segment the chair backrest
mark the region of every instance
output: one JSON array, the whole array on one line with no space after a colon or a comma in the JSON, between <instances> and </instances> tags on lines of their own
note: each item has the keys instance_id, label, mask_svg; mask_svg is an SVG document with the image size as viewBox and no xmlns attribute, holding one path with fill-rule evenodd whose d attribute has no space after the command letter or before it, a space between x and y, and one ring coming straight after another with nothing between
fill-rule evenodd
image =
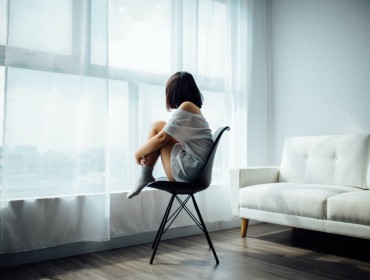
<instances>
[{"instance_id":1,"label":"chair backrest","mask_svg":"<svg viewBox=\"0 0 370 280\"><path fill-rule=\"evenodd\" d=\"M230 130L230 129L227 125L226 127L222 127L218 129L218 130L214 132L213 137L214 144L213 145L202 169L199 176L194 180L192 184L196 184L197 188L197 192L205 189L208 188L211 183L212 178L212 174L213 164L218 145L222 135L226 131Z\"/></svg>"}]
</instances>

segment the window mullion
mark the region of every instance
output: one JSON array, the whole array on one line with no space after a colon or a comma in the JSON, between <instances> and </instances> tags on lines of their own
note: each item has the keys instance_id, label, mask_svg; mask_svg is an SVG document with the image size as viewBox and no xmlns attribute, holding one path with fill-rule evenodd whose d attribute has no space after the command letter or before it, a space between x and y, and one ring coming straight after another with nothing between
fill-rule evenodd
<instances>
[{"instance_id":1,"label":"window mullion","mask_svg":"<svg viewBox=\"0 0 370 280\"><path fill-rule=\"evenodd\" d=\"M72 55L73 59L77 64L80 71L84 70L85 71L87 70L90 63L91 45L90 47L91 21L91 0L85 0L81 1L75 0L73 4L73 13L72 36Z\"/></svg>"}]
</instances>

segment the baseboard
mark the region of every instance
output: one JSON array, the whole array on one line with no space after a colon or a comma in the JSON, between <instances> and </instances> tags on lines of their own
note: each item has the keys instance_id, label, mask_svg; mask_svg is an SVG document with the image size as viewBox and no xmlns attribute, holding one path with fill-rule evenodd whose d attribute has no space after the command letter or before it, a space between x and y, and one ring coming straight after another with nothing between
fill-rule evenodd
<instances>
[{"instance_id":1,"label":"baseboard","mask_svg":"<svg viewBox=\"0 0 370 280\"><path fill-rule=\"evenodd\" d=\"M125 247L152 242L156 233L155 231L151 231L128 235L111 237L110 241L100 242L86 242L69 244L32 251L18 253L0 254L0 268L2 268L43 261L67 257L90 253L112 249ZM176 228L170 228L162 238L164 240L188 236L202 233L196 225ZM229 221L210 222L206 224L207 230L210 232L228 229L238 227L240 226L240 218L235 218Z\"/></svg>"}]
</instances>

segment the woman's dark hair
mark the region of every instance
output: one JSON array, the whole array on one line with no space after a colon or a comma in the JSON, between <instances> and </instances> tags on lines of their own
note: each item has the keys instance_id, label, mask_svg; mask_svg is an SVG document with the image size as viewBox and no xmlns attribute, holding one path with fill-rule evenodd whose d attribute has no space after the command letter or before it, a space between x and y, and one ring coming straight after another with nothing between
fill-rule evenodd
<instances>
[{"instance_id":1,"label":"woman's dark hair","mask_svg":"<svg viewBox=\"0 0 370 280\"><path fill-rule=\"evenodd\" d=\"M200 108L202 107L203 97L197 86L193 77L190 73L184 72L177 72L169 78L166 87L166 107L168 111L178 108L183 102L188 101L193 103Z\"/></svg>"}]
</instances>

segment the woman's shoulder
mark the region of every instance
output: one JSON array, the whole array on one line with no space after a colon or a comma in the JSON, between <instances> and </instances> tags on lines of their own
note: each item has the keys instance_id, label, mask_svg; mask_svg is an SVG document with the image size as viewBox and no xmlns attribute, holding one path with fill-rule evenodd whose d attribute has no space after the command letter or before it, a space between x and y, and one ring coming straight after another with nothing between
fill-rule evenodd
<instances>
[{"instance_id":1,"label":"woman's shoulder","mask_svg":"<svg viewBox=\"0 0 370 280\"><path fill-rule=\"evenodd\" d=\"M179 107L181 109L189 112L195 114L201 114L201 112L200 108L193 103L189 101L186 101L182 103Z\"/></svg>"}]
</instances>

